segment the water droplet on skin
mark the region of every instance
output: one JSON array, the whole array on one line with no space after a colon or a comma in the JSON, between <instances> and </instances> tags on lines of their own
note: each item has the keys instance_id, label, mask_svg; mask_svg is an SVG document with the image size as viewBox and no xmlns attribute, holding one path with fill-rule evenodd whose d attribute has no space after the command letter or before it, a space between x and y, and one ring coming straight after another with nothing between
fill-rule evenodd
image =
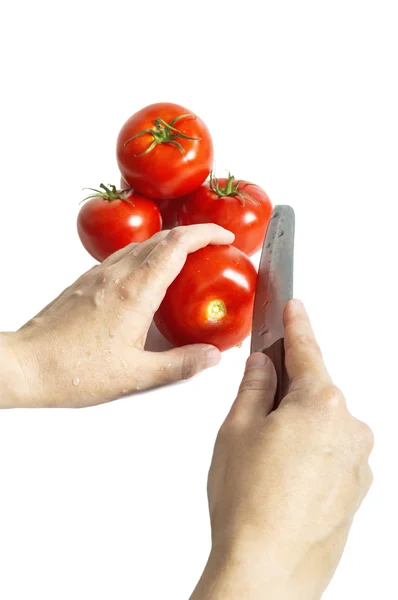
<instances>
[{"instance_id":1,"label":"water droplet on skin","mask_svg":"<svg viewBox=\"0 0 398 600\"><path fill-rule=\"evenodd\" d=\"M75 377L72 381L73 386L75 386L79 385L80 381L80 378L79 377Z\"/></svg>"},{"instance_id":2,"label":"water droplet on skin","mask_svg":"<svg viewBox=\"0 0 398 600\"><path fill-rule=\"evenodd\" d=\"M139 255L139 251L140 250L136 249L132 252L132 256L137 257Z\"/></svg>"},{"instance_id":3,"label":"water droplet on skin","mask_svg":"<svg viewBox=\"0 0 398 600\"><path fill-rule=\"evenodd\" d=\"M260 330L258 334L260 336L262 336L266 334L269 330L267 326L263 326Z\"/></svg>"},{"instance_id":4,"label":"water droplet on skin","mask_svg":"<svg viewBox=\"0 0 398 600\"><path fill-rule=\"evenodd\" d=\"M117 311L116 316L118 319L122 319L123 317L123 316L119 311L118 313Z\"/></svg>"},{"instance_id":5,"label":"water droplet on skin","mask_svg":"<svg viewBox=\"0 0 398 600\"><path fill-rule=\"evenodd\" d=\"M115 337L116 337L116 333L112 331L110 332L109 333L109 338L111 338L111 339Z\"/></svg>"},{"instance_id":6,"label":"water droplet on skin","mask_svg":"<svg viewBox=\"0 0 398 600\"><path fill-rule=\"evenodd\" d=\"M171 368L173 366L170 362L167 366L167 368Z\"/></svg>"},{"instance_id":7,"label":"water droplet on skin","mask_svg":"<svg viewBox=\"0 0 398 600\"><path fill-rule=\"evenodd\" d=\"M121 392L122 394L126 394L130 391L127 389L122 389Z\"/></svg>"},{"instance_id":8,"label":"water droplet on skin","mask_svg":"<svg viewBox=\"0 0 398 600\"><path fill-rule=\"evenodd\" d=\"M83 296L83 294L82 290L78 289L74 291L73 295L78 296Z\"/></svg>"},{"instance_id":9,"label":"water droplet on skin","mask_svg":"<svg viewBox=\"0 0 398 600\"><path fill-rule=\"evenodd\" d=\"M114 282L117 286L120 282L120 279L118 278L114 280Z\"/></svg>"},{"instance_id":10,"label":"water droplet on skin","mask_svg":"<svg viewBox=\"0 0 398 600\"><path fill-rule=\"evenodd\" d=\"M125 360L121 360L121 363L123 367L127 369L128 368L128 364Z\"/></svg>"},{"instance_id":11,"label":"water droplet on skin","mask_svg":"<svg viewBox=\"0 0 398 600\"><path fill-rule=\"evenodd\" d=\"M100 290L97 290L94 296L94 305L97 307L99 307L103 302L105 295L105 288L101 288Z\"/></svg>"}]
</instances>

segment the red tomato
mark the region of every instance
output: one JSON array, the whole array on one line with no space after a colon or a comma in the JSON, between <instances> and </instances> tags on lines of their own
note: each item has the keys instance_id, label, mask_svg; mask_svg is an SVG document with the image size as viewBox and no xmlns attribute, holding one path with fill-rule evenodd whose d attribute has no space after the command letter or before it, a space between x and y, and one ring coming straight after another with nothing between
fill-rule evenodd
<instances>
[{"instance_id":1,"label":"red tomato","mask_svg":"<svg viewBox=\"0 0 398 600\"><path fill-rule=\"evenodd\" d=\"M122 176L134 190L152 199L168 199L183 196L200 186L207 177L212 167L213 159L213 146L209 131L204 123L187 109L173 103L158 103L149 106L134 114L122 127L117 140L117 159Z\"/></svg>"},{"instance_id":2,"label":"red tomato","mask_svg":"<svg viewBox=\"0 0 398 600\"><path fill-rule=\"evenodd\" d=\"M227 178L217 179L211 176L210 181L205 183L201 187L194 191L184 199L178 213L178 224L185 225L200 223L215 223L235 233L234 245L249 256L255 253L261 248L272 212L272 204L267 194L258 186L245 181L236 180L231 175Z\"/></svg>"},{"instance_id":3,"label":"red tomato","mask_svg":"<svg viewBox=\"0 0 398 600\"><path fill-rule=\"evenodd\" d=\"M178 198L174 199L166 199L154 200L158 207L160 211L162 219L162 229L170 229L178 225L178 212L182 203L182 199ZM128 189L129 186L122 176L120 184L121 189Z\"/></svg>"},{"instance_id":4,"label":"red tomato","mask_svg":"<svg viewBox=\"0 0 398 600\"><path fill-rule=\"evenodd\" d=\"M82 207L78 215L77 226L80 239L86 250L96 259L101 262L111 254L133 242L142 242L149 238L155 233L161 230L162 222L159 210L154 202L129 190L117 191L115 186L107 187L101 183L102 190L92 190L97 193L91 195L87 201Z\"/></svg>"},{"instance_id":5,"label":"red tomato","mask_svg":"<svg viewBox=\"0 0 398 600\"><path fill-rule=\"evenodd\" d=\"M177 346L194 343L208 343L216 346L222 351L239 344L249 335L251 328L254 297L257 276L255 268L245 254L231 246L209 246L189 255L181 272L169 288L163 301L155 316L155 325L168 341Z\"/></svg>"}]
</instances>

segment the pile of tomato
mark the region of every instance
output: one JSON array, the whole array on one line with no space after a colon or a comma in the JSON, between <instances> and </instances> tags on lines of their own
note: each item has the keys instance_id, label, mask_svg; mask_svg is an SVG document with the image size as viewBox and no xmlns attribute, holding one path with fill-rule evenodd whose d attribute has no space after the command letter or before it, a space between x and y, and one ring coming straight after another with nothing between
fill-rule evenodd
<instances>
[{"instance_id":1,"label":"pile of tomato","mask_svg":"<svg viewBox=\"0 0 398 600\"><path fill-rule=\"evenodd\" d=\"M170 229L176 226L203 223L215 223L233 232L235 236L232 246L210 246L189 255L183 270L168 290L163 302L155 316L155 323L163 335L173 344L204 343L213 344L223 350L240 344L250 331L257 272L248 257L261 248L272 210L270 198L258 185L232 177L216 178L212 171L213 163L213 142L208 128L199 117L183 107L170 103L157 103L144 108L130 117L120 130L117 141L117 160L121 176L120 187L102 184L89 195L78 214L78 231L82 244L91 255L100 262L119 249L133 242L143 242L162 229Z\"/></svg>"}]
</instances>

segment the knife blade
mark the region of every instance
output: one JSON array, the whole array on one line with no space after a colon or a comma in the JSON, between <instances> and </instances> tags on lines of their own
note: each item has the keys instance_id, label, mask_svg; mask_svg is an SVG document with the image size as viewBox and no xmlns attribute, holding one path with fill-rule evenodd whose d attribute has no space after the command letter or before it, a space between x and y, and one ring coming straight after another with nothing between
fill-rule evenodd
<instances>
[{"instance_id":1,"label":"knife blade","mask_svg":"<svg viewBox=\"0 0 398 600\"><path fill-rule=\"evenodd\" d=\"M269 223L263 246L258 274L254 306L251 345L251 352L263 352L273 361L278 377L278 384L275 403L277 406L286 393L289 383L284 361L284 337L283 314L285 305L293 296L293 269L295 217L292 207L285 205L277 205L274 209Z\"/></svg>"}]
</instances>

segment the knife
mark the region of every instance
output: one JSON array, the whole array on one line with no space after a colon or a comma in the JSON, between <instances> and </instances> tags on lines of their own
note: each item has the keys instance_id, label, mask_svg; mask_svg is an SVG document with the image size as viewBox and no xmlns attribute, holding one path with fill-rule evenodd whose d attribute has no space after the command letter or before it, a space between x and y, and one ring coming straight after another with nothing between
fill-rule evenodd
<instances>
[{"instance_id":1,"label":"knife","mask_svg":"<svg viewBox=\"0 0 398 600\"><path fill-rule=\"evenodd\" d=\"M293 209L286 205L279 205L274 208L268 227L263 246L258 274L254 305L251 344L251 352L263 352L271 359L275 367L278 379L277 389L275 399L275 408L287 393L289 382L285 364L283 313L286 304L293 296L293 268L295 217Z\"/></svg>"}]
</instances>

